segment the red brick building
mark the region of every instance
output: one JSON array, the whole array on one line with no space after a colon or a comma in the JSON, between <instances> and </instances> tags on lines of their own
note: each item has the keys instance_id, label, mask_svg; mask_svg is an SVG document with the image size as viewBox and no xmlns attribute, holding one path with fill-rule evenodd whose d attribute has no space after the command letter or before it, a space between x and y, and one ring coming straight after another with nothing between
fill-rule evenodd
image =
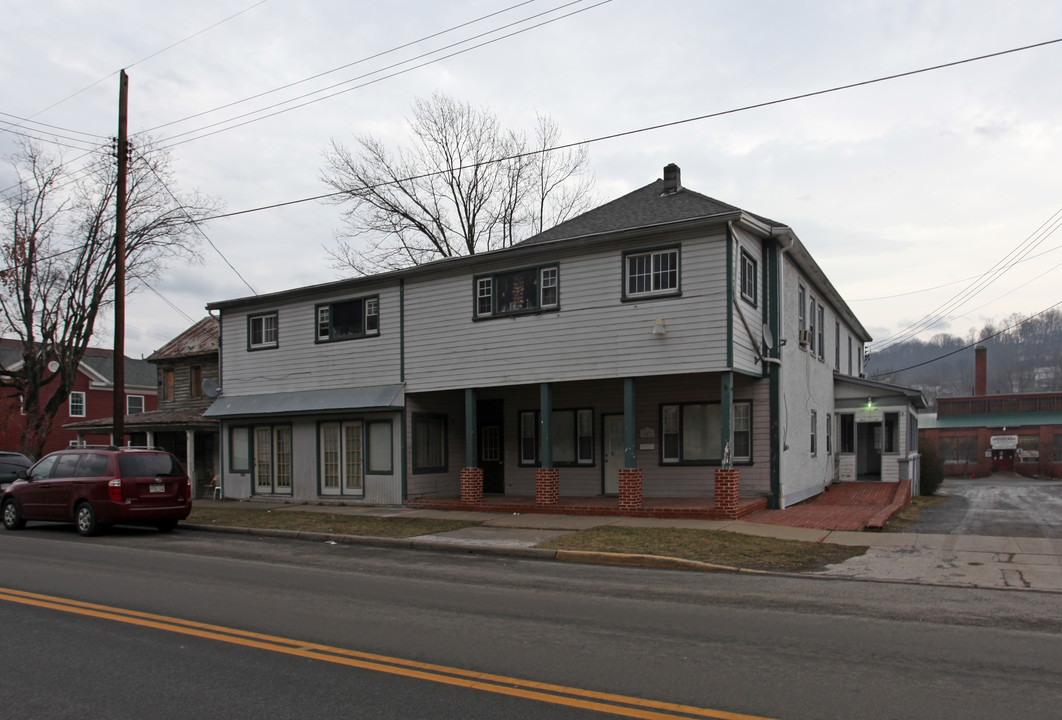
<instances>
[{"instance_id":1,"label":"red brick building","mask_svg":"<svg viewBox=\"0 0 1062 720\"><path fill-rule=\"evenodd\" d=\"M53 428L44 446L45 454L61 449L78 440L77 432L63 427L67 423L111 416L113 412L113 350L89 348L80 364L77 380L69 398L54 418ZM126 407L131 414L154 410L157 406L156 372L154 366L143 360L125 358ZM0 388L0 450L18 450L25 421L18 393L10 388ZM20 342L10 339L0 339L0 363L6 368L16 368L22 361ZM42 402L50 398L54 391L46 387L42 395Z\"/></svg>"},{"instance_id":2,"label":"red brick building","mask_svg":"<svg viewBox=\"0 0 1062 720\"><path fill-rule=\"evenodd\" d=\"M1031 393L987 395L987 349L979 346L976 350L975 392L973 396L937 398L937 416L920 419L920 435L934 444L943 458L945 474L952 477L982 477L994 472L1015 472L1025 476L1047 478L1062 478L1062 393Z\"/></svg>"}]
</instances>

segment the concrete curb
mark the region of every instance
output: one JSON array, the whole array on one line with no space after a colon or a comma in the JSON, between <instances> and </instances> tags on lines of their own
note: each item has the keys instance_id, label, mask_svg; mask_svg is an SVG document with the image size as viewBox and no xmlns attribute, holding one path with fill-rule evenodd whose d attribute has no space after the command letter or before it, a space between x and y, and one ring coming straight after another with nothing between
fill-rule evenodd
<instances>
[{"instance_id":1,"label":"concrete curb","mask_svg":"<svg viewBox=\"0 0 1062 720\"><path fill-rule=\"evenodd\" d=\"M727 572L757 574L769 574L768 572L670 557L653 555L506 547L471 543L403 538L388 538L290 530L254 528L181 523L182 529L300 540L323 543L356 544L390 548L505 556L588 564L597 564L664 569L676 569L706 572Z\"/></svg>"}]
</instances>

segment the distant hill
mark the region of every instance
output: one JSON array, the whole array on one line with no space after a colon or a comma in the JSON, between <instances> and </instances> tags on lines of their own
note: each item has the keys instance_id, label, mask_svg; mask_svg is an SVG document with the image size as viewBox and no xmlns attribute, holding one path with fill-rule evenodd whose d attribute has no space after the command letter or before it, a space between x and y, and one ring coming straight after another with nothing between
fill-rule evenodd
<instances>
[{"instance_id":1,"label":"distant hill","mask_svg":"<svg viewBox=\"0 0 1062 720\"><path fill-rule=\"evenodd\" d=\"M971 332L965 339L947 334L939 334L927 341L915 339L870 354L865 369L868 378L921 389L931 405L940 396L972 395L974 391L974 343L987 347L987 392L991 394L1062 391L1062 310L1047 311L1028 320L1014 314L998 325L988 324L978 333Z\"/></svg>"}]
</instances>

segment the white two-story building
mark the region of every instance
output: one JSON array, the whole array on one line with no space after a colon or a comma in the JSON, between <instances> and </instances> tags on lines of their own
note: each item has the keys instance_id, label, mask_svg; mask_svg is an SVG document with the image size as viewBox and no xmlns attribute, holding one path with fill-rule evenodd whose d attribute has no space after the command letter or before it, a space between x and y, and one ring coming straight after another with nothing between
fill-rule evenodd
<instances>
[{"instance_id":1,"label":"white two-story building","mask_svg":"<svg viewBox=\"0 0 1062 720\"><path fill-rule=\"evenodd\" d=\"M669 164L661 179L509 248L376 275L207 305L220 318L221 394L206 414L221 420L224 496L394 505L423 498L536 497L547 505L561 498L617 496L628 511L645 498L712 498L714 470L731 465L738 470L740 495L783 507L814 496L844 473L857 480L856 468L877 468L877 477L895 478L914 451L908 433L893 434L892 458L880 442L840 444L839 436L860 409L837 404L837 397L900 397L905 422L917 402L911 396L860 378L866 331L789 227L683 188L678 167ZM858 455L876 456L876 462L857 462Z\"/></svg>"}]
</instances>

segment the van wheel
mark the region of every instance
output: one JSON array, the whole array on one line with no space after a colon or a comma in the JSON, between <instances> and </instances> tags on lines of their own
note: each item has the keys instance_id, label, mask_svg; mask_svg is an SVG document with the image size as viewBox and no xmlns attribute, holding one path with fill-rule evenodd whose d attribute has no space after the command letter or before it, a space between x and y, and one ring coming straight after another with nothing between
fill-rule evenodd
<instances>
[{"instance_id":1,"label":"van wheel","mask_svg":"<svg viewBox=\"0 0 1062 720\"><path fill-rule=\"evenodd\" d=\"M86 502L82 502L77 507L75 511L75 521L79 534L83 536L92 536L97 534L100 528L94 511L90 503Z\"/></svg>"},{"instance_id":2,"label":"van wheel","mask_svg":"<svg viewBox=\"0 0 1062 720\"><path fill-rule=\"evenodd\" d=\"M178 525L178 520L173 518L159 521L154 524L160 532L166 533L174 531Z\"/></svg>"},{"instance_id":3,"label":"van wheel","mask_svg":"<svg viewBox=\"0 0 1062 720\"><path fill-rule=\"evenodd\" d=\"M19 530L25 527L26 521L22 516L14 500L9 498L3 505L2 514L4 527L8 530Z\"/></svg>"}]
</instances>

